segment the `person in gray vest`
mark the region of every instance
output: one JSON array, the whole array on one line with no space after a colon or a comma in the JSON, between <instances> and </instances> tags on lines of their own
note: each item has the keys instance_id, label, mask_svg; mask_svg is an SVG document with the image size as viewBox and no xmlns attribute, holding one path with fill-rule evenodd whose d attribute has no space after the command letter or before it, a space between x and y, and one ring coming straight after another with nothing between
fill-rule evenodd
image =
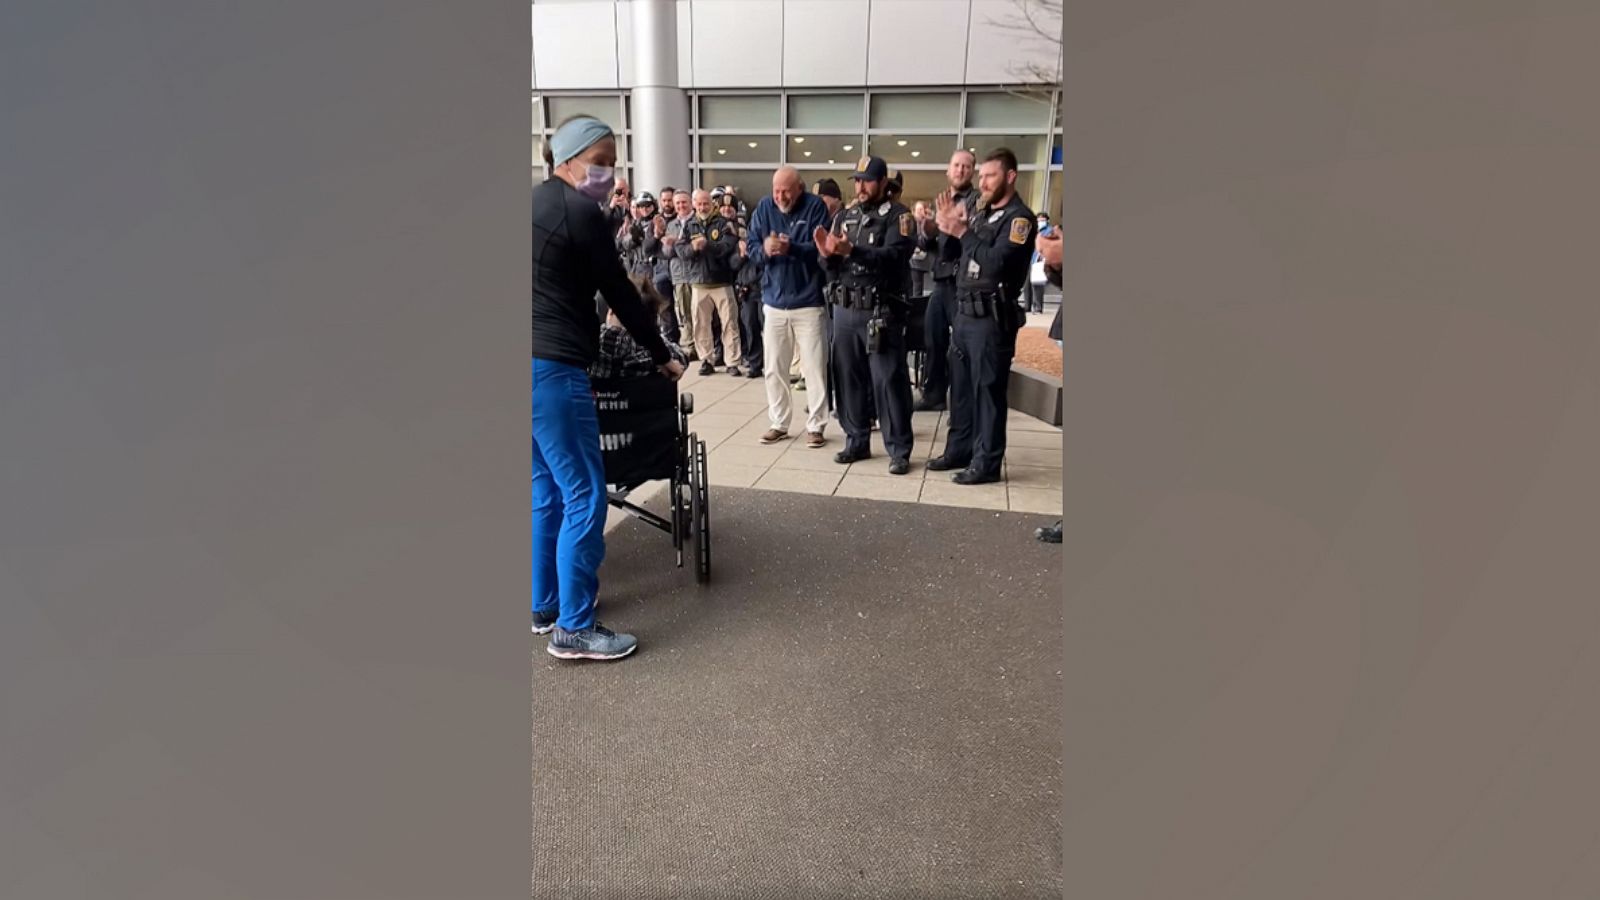
<instances>
[{"instance_id":1,"label":"person in gray vest","mask_svg":"<svg viewBox=\"0 0 1600 900\"><path fill-rule=\"evenodd\" d=\"M932 260L933 289L926 312L925 343L927 355L927 371L917 411L945 410L950 386L950 362L951 334L956 314L956 281L962 253L960 242L941 232L932 218L926 220L918 245ZM966 150L957 150L951 157L947 170L949 189L946 193L971 216L977 201L977 193L971 185L976 162L974 155Z\"/></svg>"},{"instance_id":2,"label":"person in gray vest","mask_svg":"<svg viewBox=\"0 0 1600 900\"><path fill-rule=\"evenodd\" d=\"M950 383L950 425L944 454L927 462L928 471L961 470L951 479L960 486L999 482L1006 445L1007 398L1011 363L1025 312L1016 302L1027 284L1035 237L1035 217L1014 190L1018 165L1013 152L1001 147L986 156L980 168L981 205L973 213L948 190L936 202L938 226L942 234L957 243L962 252L956 281L957 313L951 340Z\"/></svg>"},{"instance_id":3,"label":"person in gray vest","mask_svg":"<svg viewBox=\"0 0 1600 900\"><path fill-rule=\"evenodd\" d=\"M666 223L662 239L662 251L669 261L669 270L680 341L692 361L698 357L693 344L694 326L694 312L688 260L676 252L677 245L684 240L684 230L693 216L691 197L687 191L675 191L674 196L675 215Z\"/></svg>"},{"instance_id":4,"label":"person in gray vest","mask_svg":"<svg viewBox=\"0 0 1600 900\"><path fill-rule=\"evenodd\" d=\"M830 232L819 228L815 236L825 268L833 275L826 289L834 313L833 352L840 402L840 419L847 443L833 460L847 465L870 458L870 433L874 409L883 414L882 428L890 475L907 475L913 443L911 423L912 401L904 331L909 314L909 257L916 243L910 210L888 198L889 171L881 157L862 158L854 174L856 203L838 213Z\"/></svg>"}]
</instances>

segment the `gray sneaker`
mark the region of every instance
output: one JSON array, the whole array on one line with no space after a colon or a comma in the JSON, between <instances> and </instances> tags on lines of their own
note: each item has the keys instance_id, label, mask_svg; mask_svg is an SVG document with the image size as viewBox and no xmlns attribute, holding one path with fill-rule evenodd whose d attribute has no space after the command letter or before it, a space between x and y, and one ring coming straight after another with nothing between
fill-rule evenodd
<instances>
[{"instance_id":1,"label":"gray sneaker","mask_svg":"<svg viewBox=\"0 0 1600 900\"><path fill-rule=\"evenodd\" d=\"M637 639L628 634L617 634L597 623L588 629L573 632L557 627L547 646L547 651L557 658L573 660L613 660L626 657L637 648Z\"/></svg>"},{"instance_id":2,"label":"gray sneaker","mask_svg":"<svg viewBox=\"0 0 1600 900\"><path fill-rule=\"evenodd\" d=\"M532 633L536 635L544 635L555 629L560 610L552 610L548 612L541 612L537 610L532 610Z\"/></svg>"}]
</instances>

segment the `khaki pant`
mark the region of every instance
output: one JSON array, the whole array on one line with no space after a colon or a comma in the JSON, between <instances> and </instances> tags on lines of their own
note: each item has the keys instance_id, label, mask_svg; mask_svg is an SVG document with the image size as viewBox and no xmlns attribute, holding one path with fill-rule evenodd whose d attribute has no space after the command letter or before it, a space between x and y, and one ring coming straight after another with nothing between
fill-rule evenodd
<instances>
[{"instance_id":1,"label":"khaki pant","mask_svg":"<svg viewBox=\"0 0 1600 900\"><path fill-rule=\"evenodd\" d=\"M808 405L806 431L822 434L828 420L827 348L825 310L819 307L790 310L769 307L765 309L766 318L763 333L764 352L770 362L765 366L764 379L769 405L769 416L772 429L788 432L792 416L791 388L789 384L791 354L798 352L800 369L805 382Z\"/></svg>"},{"instance_id":2,"label":"khaki pant","mask_svg":"<svg viewBox=\"0 0 1600 900\"><path fill-rule=\"evenodd\" d=\"M725 364L730 367L741 365L742 359L736 298L730 285L692 285L694 331L694 340L700 361L709 361L714 358L715 350L713 331L713 309L721 321Z\"/></svg>"},{"instance_id":3,"label":"khaki pant","mask_svg":"<svg viewBox=\"0 0 1600 900\"><path fill-rule=\"evenodd\" d=\"M691 285L673 283L673 295L680 331L679 342L693 359L694 354L694 308Z\"/></svg>"}]
</instances>

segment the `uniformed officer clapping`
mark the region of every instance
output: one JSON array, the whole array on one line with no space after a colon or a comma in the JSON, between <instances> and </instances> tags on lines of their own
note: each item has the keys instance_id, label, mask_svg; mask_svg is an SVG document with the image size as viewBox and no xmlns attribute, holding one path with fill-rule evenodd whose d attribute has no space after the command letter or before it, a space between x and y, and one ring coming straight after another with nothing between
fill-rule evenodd
<instances>
[{"instance_id":1,"label":"uniformed officer clapping","mask_svg":"<svg viewBox=\"0 0 1600 900\"><path fill-rule=\"evenodd\" d=\"M936 199L936 223L941 233L960 241L961 255L956 283L957 311L951 345L950 425L944 454L928 462L929 471L960 470L952 479L956 484L969 485L999 481L1006 446L1007 390L1017 334L1026 318L1017 301L1028 280L1036 228L1034 215L1014 192L1018 164L1014 153L1002 147L988 154L979 167L980 204L972 213L947 191Z\"/></svg>"},{"instance_id":2,"label":"uniformed officer clapping","mask_svg":"<svg viewBox=\"0 0 1600 900\"><path fill-rule=\"evenodd\" d=\"M869 459L872 409L879 415L891 475L907 474L913 441L911 426L912 400L904 332L908 316L909 258L915 247L912 216L905 206L887 199L889 171L881 157L862 158L854 174L856 203L838 213L831 232L818 227L814 236L824 267L835 276L826 290L834 311L833 351L840 398L840 420L846 436L846 447L833 458L842 465Z\"/></svg>"}]
</instances>

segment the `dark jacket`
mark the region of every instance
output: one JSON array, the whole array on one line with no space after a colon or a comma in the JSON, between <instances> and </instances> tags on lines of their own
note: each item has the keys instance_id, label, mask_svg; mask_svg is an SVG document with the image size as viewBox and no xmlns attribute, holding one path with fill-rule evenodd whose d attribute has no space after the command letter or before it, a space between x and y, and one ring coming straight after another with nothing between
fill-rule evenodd
<instances>
[{"instance_id":1,"label":"dark jacket","mask_svg":"<svg viewBox=\"0 0 1600 900\"><path fill-rule=\"evenodd\" d=\"M854 205L840 212L831 229L834 234L846 237L853 244L849 257L829 256L824 265L840 283L850 287L876 287L887 297L903 302L909 292L909 258L915 247L914 224L910 211L898 202L883 200L870 206Z\"/></svg>"},{"instance_id":2,"label":"dark jacket","mask_svg":"<svg viewBox=\"0 0 1600 900\"><path fill-rule=\"evenodd\" d=\"M1064 301L1058 308L1048 332L1048 337L1053 340L1062 341L1062 314L1065 305ZM1057 287L1062 287L1062 270L1046 266L1045 270L1047 282Z\"/></svg>"},{"instance_id":3,"label":"dark jacket","mask_svg":"<svg viewBox=\"0 0 1600 900\"><path fill-rule=\"evenodd\" d=\"M937 282L956 279L962 254L961 243L937 231L930 235L924 232L919 235L917 247L926 252L929 269ZM979 195L977 190L970 186L966 190L955 195L955 199L966 206L970 219L975 218ZM927 227L932 228L932 216L927 221Z\"/></svg>"},{"instance_id":4,"label":"dark jacket","mask_svg":"<svg viewBox=\"0 0 1600 900\"><path fill-rule=\"evenodd\" d=\"M761 199L751 217L747 242L748 257L762 269L762 300L765 305L779 309L797 309L822 306L823 275L814 239L815 229L829 227L830 219L826 205L820 197L810 193L801 194L792 213L784 214L769 196ZM779 233L788 234L791 242L788 255L767 257L762 245L768 236Z\"/></svg>"},{"instance_id":5,"label":"dark jacket","mask_svg":"<svg viewBox=\"0 0 1600 900\"><path fill-rule=\"evenodd\" d=\"M657 260L661 253L661 242L654 234L654 216L644 219L630 219L626 226L621 230L618 245L623 257L626 268L631 275L645 275L654 280Z\"/></svg>"},{"instance_id":6,"label":"dark jacket","mask_svg":"<svg viewBox=\"0 0 1600 900\"><path fill-rule=\"evenodd\" d=\"M629 280L615 249L613 230L600 207L557 177L537 185L532 192L532 357L589 369L597 357L600 326L595 299L598 292L631 334L659 365L671 358L652 315L643 304L636 288Z\"/></svg>"},{"instance_id":7,"label":"dark jacket","mask_svg":"<svg viewBox=\"0 0 1600 900\"><path fill-rule=\"evenodd\" d=\"M684 283L695 285L730 285L733 281L733 267L738 261L737 241L738 242L737 226L717 213L703 220L696 216L689 219L681 230L681 236L674 248L675 255L685 261ZM698 251L693 248L693 240L697 237L705 237L706 245Z\"/></svg>"}]
</instances>

